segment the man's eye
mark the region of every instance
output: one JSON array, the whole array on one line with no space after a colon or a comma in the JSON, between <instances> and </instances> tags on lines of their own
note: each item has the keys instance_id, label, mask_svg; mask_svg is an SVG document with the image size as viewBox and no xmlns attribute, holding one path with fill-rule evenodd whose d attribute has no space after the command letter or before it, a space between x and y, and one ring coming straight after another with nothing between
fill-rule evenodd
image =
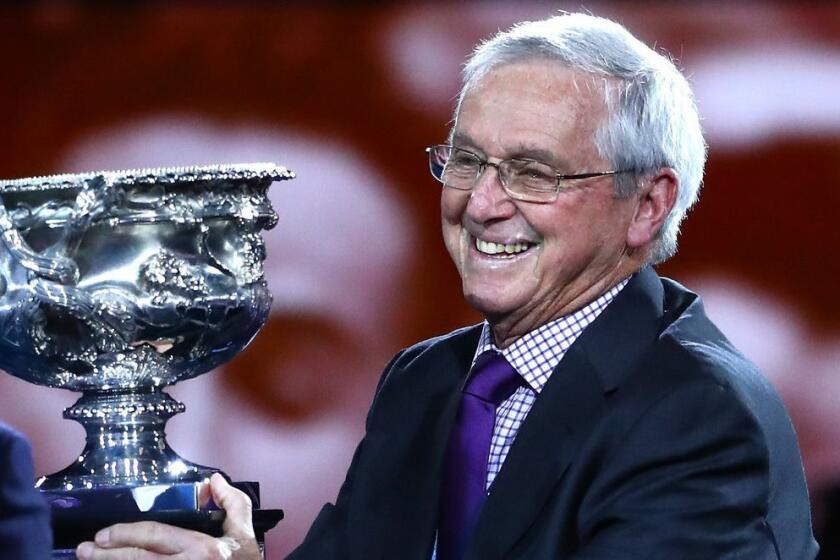
<instances>
[{"instance_id":1,"label":"man's eye","mask_svg":"<svg viewBox=\"0 0 840 560\"><path fill-rule=\"evenodd\" d=\"M525 182L529 186L535 188L545 188L543 187L553 188L555 181L555 174L552 168L546 165L535 162L516 162L512 167L512 172L516 180Z\"/></svg>"},{"instance_id":2,"label":"man's eye","mask_svg":"<svg viewBox=\"0 0 840 560\"><path fill-rule=\"evenodd\" d=\"M450 166L462 168L470 168L478 166L478 161L473 157L466 155L453 155L449 157L448 163Z\"/></svg>"}]
</instances>

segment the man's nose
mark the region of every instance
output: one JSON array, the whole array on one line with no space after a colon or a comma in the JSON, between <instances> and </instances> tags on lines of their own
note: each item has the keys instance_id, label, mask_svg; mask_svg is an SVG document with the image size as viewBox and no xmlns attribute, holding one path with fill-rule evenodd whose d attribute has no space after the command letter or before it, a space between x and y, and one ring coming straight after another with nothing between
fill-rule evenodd
<instances>
[{"instance_id":1,"label":"man's nose","mask_svg":"<svg viewBox=\"0 0 840 560\"><path fill-rule=\"evenodd\" d=\"M495 219L511 217L515 212L516 206L503 187L497 166L488 162L478 177L470 195L466 211L471 218L478 222L484 222Z\"/></svg>"}]
</instances>

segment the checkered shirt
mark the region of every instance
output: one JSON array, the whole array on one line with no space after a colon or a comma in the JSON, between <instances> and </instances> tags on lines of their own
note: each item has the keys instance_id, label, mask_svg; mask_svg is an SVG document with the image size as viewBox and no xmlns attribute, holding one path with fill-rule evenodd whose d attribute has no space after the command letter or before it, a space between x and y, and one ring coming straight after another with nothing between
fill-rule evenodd
<instances>
[{"instance_id":1,"label":"checkered shirt","mask_svg":"<svg viewBox=\"0 0 840 560\"><path fill-rule=\"evenodd\" d=\"M486 487L488 489L499 472L523 421L554 370L570 347L589 324L593 322L629 281L628 277L587 305L571 314L552 321L524 335L502 351L494 344L490 325L485 321L473 363L485 351L500 352L524 379L527 384L519 388L497 408L488 464Z\"/></svg>"}]
</instances>

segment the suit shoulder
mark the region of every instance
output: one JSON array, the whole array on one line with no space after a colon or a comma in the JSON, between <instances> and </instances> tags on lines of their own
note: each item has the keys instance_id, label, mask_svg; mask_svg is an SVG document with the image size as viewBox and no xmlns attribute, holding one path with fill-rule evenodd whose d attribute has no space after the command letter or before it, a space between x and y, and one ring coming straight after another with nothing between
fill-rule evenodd
<instances>
[{"instance_id":1,"label":"suit shoulder","mask_svg":"<svg viewBox=\"0 0 840 560\"><path fill-rule=\"evenodd\" d=\"M778 538L780 548L797 551L782 557L804 557L800 552L814 549L809 527L810 517L807 491L802 463L793 424L779 394L757 366L737 349L706 315L701 298L695 296L668 319L650 354L657 373L649 377L652 384L658 381L675 393L688 386L716 385L720 391L704 391L706 398L719 403L718 415L728 414L737 421L743 437L749 435L750 441L759 447L765 456L767 473L766 520ZM663 282L665 293L686 291L675 283L669 286ZM708 426L713 423L711 418L701 424ZM703 403L694 403L695 407L708 406ZM688 406L683 400L680 406Z\"/></svg>"},{"instance_id":2,"label":"suit shoulder","mask_svg":"<svg viewBox=\"0 0 840 560\"><path fill-rule=\"evenodd\" d=\"M711 382L732 391L752 409L759 404L765 404L769 401L781 407L781 401L772 385L755 364L740 352L706 315L702 300L698 297L684 308L678 316L664 328L655 346L662 351L664 369L668 374L689 382Z\"/></svg>"},{"instance_id":3,"label":"suit shoulder","mask_svg":"<svg viewBox=\"0 0 840 560\"><path fill-rule=\"evenodd\" d=\"M23 437L19 432L12 427L5 423L0 420L0 440L4 441L8 439L19 439Z\"/></svg>"},{"instance_id":4,"label":"suit shoulder","mask_svg":"<svg viewBox=\"0 0 840 560\"><path fill-rule=\"evenodd\" d=\"M403 367L407 367L413 362L425 354L439 347L449 345L459 346L464 345L471 345L474 352L482 327L482 323L460 328L445 334L439 335L416 343L406 348L399 352L392 362L392 366Z\"/></svg>"},{"instance_id":5,"label":"suit shoulder","mask_svg":"<svg viewBox=\"0 0 840 560\"><path fill-rule=\"evenodd\" d=\"M2 450L6 453L10 453L10 450L23 449L29 452L29 444L25 437L19 432L7 424L0 422L0 450Z\"/></svg>"},{"instance_id":6,"label":"suit shoulder","mask_svg":"<svg viewBox=\"0 0 840 560\"><path fill-rule=\"evenodd\" d=\"M626 400L630 405L643 407L674 394L683 394L687 388L694 387L703 392L702 386L718 386L722 392L712 392L754 428L756 437L766 443L795 441L792 424L779 395L757 366L741 353L716 326L707 315L701 298L675 282L662 278L662 315L651 344L647 347L631 376L635 382L628 384Z\"/></svg>"},{"instance_id":7,"label":"suit shoulder","mask_svg":"<svg viewBox=\"0 0 840 560\"><path fill-rule=\"evenodd\" d=\"M5 483L13 483L20 480L30 480L33 475L33 471L30 445L27 439L19 432L7 425L0 423L0 487Z\"/></svg>"},{"instance_id":8,"label":"suit shoulder","mask_svg":"<svg viewBox=\"0 0 840 560\"><path fill-rule=\"evenodd\" d=\"M658 382L673 389L693 384L714 384L722 389L721 396L755 428L755 434L766 448L774 478L783 479L791 472L801 472L801 465L794 427L779 394L757 366L739 351L705 314L701 298L697 298L672 322L663 331L654 346L654 352Z\"/></svg>"},{"instance_id":9,"label":"suit shoulder","mask_svg":"<svg viewBox=\"0 0 840 560\"><path fill-rule=\"evenodd\" d=\"M419 372L425 373L425 367L435 363L435 356L451 353L460 361L468 363L475 350L481 332L482 324L461 328L446 334L424 340L402 350L396 354L385 368L376 389L373 405L378 403L385 387L393 384L401 379L409 379Z\"/></svg>"}]
</instances>

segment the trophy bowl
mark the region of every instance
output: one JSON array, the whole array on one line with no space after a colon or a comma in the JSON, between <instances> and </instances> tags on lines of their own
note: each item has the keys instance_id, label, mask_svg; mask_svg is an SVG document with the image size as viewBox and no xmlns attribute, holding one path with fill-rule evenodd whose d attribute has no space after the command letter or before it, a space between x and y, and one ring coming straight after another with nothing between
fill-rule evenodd
<instances>
[{"instance_id":1,"label":"trophy bowl","mask_svg":"<svg viewBox=\"0 0 840 560\"><path fill-rule=\"evenodd\" d=\"M163 391L164 387L209 371L235 356L252 340L267 318L272 299L263 276L264 244L259 231L275 226L277 219L266 193L272 182L294 178L294 174L280 165L260 163L217 166L111 171L0 181L0 368L31 383L81 392L80 400L63 412L65 417L80 422L86 430L86 444L78 459L62 471L39 479L37 487L60 502L73 504L85 490L87 498L130 489L140 511L171 503L171 490L190 489L217 470L183 460L165 443L165 421L185 408Z\"/></svg>"}]
</instances>

